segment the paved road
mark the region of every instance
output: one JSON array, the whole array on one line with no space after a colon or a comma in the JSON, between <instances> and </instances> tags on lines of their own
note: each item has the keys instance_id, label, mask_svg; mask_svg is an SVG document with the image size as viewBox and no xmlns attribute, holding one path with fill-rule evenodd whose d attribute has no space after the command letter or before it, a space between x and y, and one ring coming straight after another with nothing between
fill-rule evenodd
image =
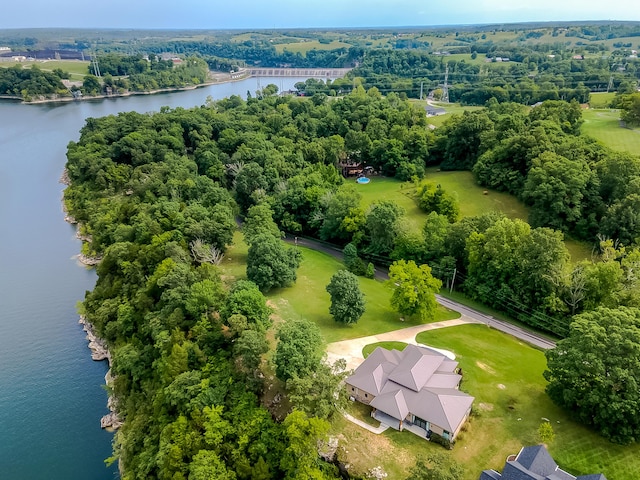
<instances>
[{"instance_id":1,"label":"paved road","mask_svg":"<svg viewBox=\"0 0 640 480\"><path fill-rule=\"evenodd\" d=\"M449 299L445 298L440 295L436 295L436 299L440 304L476 321L483 323L491 327L520 339L534 346L545 350L550 349L555 347L555 342L544 337L536 333L484 314L464 305ZM285 241L329 254L343 262L343 255L340 249L314 240L292 236L288 234L285 237ZM377 266L375 275L377 279L384 280L389 280L387 268Z\"/></svg>"}]
</instances>

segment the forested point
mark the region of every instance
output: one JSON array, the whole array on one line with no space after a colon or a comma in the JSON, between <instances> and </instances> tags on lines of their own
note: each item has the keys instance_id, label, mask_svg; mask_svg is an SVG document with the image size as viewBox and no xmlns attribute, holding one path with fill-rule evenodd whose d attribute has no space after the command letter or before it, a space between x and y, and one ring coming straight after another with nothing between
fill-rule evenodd
<instances>
[{"instance_id":1,"label":"forested point","mask_svg":"<svg viewBox=\"0 0 640 480\"><path fill-rule=\"evenodd\" d=\"M320 364L322 349L320 336L309 323L278 329L275 366L266 363L262 355L270 348L265 336L272 326L263 292L293 284L299 257L279 242L280 230L321 239L343 247L350 243L348 269L364 269L361 257L382 262L396 260L426 266L426 291L446 281L456 268L459 284L471 297L508 312L524 322L562 337L568 335L574 314L586 318L599 308L640 307L638 262L640 162L637 157L613 152L580 134L581 111L577 102L548 101L533 109L490 101L485 109L453 117L434 132L428 129L424 111L394 93L383 96L378 89L358 87L342 98L278 96L270 86L246 101L236 96L187 110L166 108L155 114L126 113L87 120L78 142L69 142L67 170L71 183L63 195L69 213L79 221L88 239L82 253L102 257L95 289L86 296L81 310L112 351L114 380L111 388L124 424L115 437L114 458L122 462L124 479L142 478L337 478L337 467L318 459L316 445L327 430L326 418L335 411L333 395L339 377ZM472 170L482 185L514 194L531 206L531 224L495 213L459 219L456 201L439 187L421 184L426 165ZM379 174L410 182L416 202L430 214L421 231L406 227L404 210L391 201L380 201L366 209L353 182L346 182L336 167L345 161L367 164ZM250 248L247 270L249 280L229 284L217 264L234 237L237 216L246 218L244 233ZM283 420L261 402L275 369L276 378L286 383L294 409ZM591 259L571 265L563 239L565 233L592 242L598 253ZM397 305L412 314L414 307L399 299ZM313 386L329 385L306 396Z\"/></svg>"}]
</instances>

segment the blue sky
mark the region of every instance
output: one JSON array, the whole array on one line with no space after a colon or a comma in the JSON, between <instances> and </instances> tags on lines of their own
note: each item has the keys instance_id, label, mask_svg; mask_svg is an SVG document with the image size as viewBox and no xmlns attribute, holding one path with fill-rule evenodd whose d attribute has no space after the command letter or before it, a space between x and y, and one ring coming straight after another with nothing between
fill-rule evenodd
<instances>
[{"instance_id":1,"label":"blue sky","mask_svg":"<svg viewBox=\"0 0 640 480\"><path fill-rule=\"evenodd\" d=\"M45 27L114 28L185 28L215 29L232 28L277 28L406 26L543 21L595 20L640 20L640 3L636 0L597 1L593 0L461 0L454 1L414 0L287 0L272 1L264 0L182 0L178 1L156 0L111 0L100 2L62 3L47 0L7 1L0 10L0 28Z\"/></svg>"}]
</instances>

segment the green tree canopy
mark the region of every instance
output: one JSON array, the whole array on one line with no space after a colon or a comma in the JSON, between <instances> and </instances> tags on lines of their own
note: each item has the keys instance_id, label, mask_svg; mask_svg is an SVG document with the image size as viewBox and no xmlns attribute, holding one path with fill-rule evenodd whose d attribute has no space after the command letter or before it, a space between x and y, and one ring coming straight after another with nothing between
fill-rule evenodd
<instances>
[{"instance_id":1,"label":"green tree canopy","mask_svg":"<svg viewBox=\"0 0 640 480\"><path fill-rule=\"evenodd\" d=\"M247 277L259 287L261 291L266 292L274 288L291 286L295 282L297 276L296 272L300 261L300 252L294 248L285 246L283 242L269 234L262 234L255 237L254 242L250 247L248 251L247 262Z\"/></svg>"},{"instance_id":2,"label":"green tree canopy","mask_svg":"<svg viewBox=\"0 0 640 480\"><path fill-rule=\"evenodd\" d=\"M437 306L435 294L442 287L442 282L432 276L430 267L426 264L419 266L413 261L398 260L389 267L389 280L395 286L391 301L391 305L402 315L411 316L416 315L423 321L434 318Z\"/></svg>"},{"instance_id":3,"label":"green tree canopy","mask_svg":"<svg viewBox=\"0 0 640 480\"><path fill-rule=\"evenodd\" d=\"M575 317L568 337L560 341L555 348L546 352L548 368L543 374L549 383L546 390L551 399L581 422L591 426L607 438L619 443L630 443L640 438L640 361L640 309L624 307L613 309L600 307L594 311L583 313Z\"/></svg>"},{"instance_id":4,"label":"green tree canopy","mask_svg":"<svg viewBox=\"0 0 640 480\"><path fill-rule=\"evenodd\" d=\"M277 332L278 342L274 356L274 361L276 368L276 376L281 380L286 381L294 377L307 377L319 367L323 354L323 340L319 329L316 324L304 319L300 319L284 323Z\"/></svg>"},{"instance_id":5,"label":"green tree canopy","mask_svg":"<svg viewBox=\"0 0 640 480\"><path fill-rule=\"evenodd\" d=\"M351 324L356 323L365 311L365 303L364 296L359 287L358 277L347 270L340 270L332 276L329 284L327 285L326 290L331 295L331 304L329 310L335 321L339 323Z\"/></svg>"}]
</instances>

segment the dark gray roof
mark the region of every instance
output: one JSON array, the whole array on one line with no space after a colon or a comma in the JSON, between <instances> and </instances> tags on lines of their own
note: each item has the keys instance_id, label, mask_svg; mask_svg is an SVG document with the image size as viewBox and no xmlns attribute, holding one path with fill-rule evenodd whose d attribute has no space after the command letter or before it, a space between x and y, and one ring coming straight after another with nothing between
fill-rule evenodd
<instances>
[{"instance_id":1,"label":"dark gray roof","mask_svg":"<svg viewBox=\"0 0 640 480\"><path fill-rule=\"evenodd\" d=\"M546 449L543 445L537 445L535 446L524 447L517 456L515 461L527 469L543 477L547 477L557 470L558 466Z\"/></svg>"},{"instance_id":2,"label":"dark gray roof","mask_svg":"<svg viewBox=\"0 0 640 480\"><path fill-rule=\"evenodd\" d=\"M505 465L502 475L502 480L545 480L545 478L528 470L520 464L514 461L508 461Z\"/></svg>"},{"instance_id":3,"label":"dark gray roof","mask_svg":"<svg viewBox=\"0 0 640 480\"><path fill-rule=\"evenodd\" d=\"M433 105L428 105L424 107L428 115L433 115L443 114L447 112L444 108L432 106Z\"/></svg>"},{"instance_id":4,"label":"dark gray roof","mask_svg":"<svg viewBox=\"0 0 640 480\"><path fill-rule=\"evenodd\" d=\"M493 470L486 470L482 472L480 477L479 480L500 480L501 478L501 474Z\"/></svg>"},{"instance_id":5,"label":"dark gray roof","mask_svg":"<svg viewBox=\"0 0 640 480\"><path fill-rule=\"evenodd\" d=\"M501 475L491 470L485 470L481 475L479 480L606 480L605 476L601 474L597 474L575 477L561 469L558 466L546 449L544 445L523 447L514 460L507 461Z\"/></svg>"}]
</instances>

